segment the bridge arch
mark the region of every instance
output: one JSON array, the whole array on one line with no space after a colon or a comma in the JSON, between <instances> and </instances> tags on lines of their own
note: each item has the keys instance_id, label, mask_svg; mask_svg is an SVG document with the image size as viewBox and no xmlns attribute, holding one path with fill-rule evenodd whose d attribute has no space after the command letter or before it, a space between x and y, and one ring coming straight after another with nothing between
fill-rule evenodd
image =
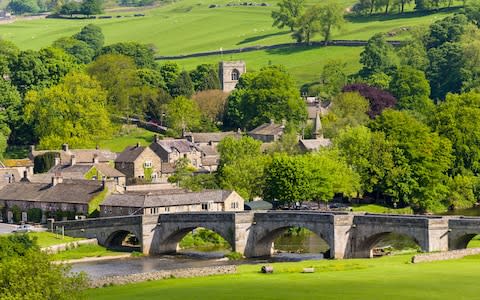
<instances>
[{"instance_id":1,"label":"bridge arch","mask_svg":"<svg viewBox=\"0 0 480 300\"><path fill-rule=\"evenodd\" d=\"M450 239L450 244L449 246L450 250L454 250L465 249L467 248L470 241L477 236L480 232L471 232L469 233L464 233L458 234Z\"/></svg>"},{"instance_id":2,"label":"bridge arch","mask_svg":"<svg viewBox=\"0 0 480 300\"><path fill-rule=\"evenodd\" d=\"M262 235L264 236L260 236L254 247L256 253L257 254L253 255L258 257L263 256L267 257L272 255L274 250L274 241L276 240L290 228L303 228L308 230L324 241L328 244L329 250L323 254L327 257L330 257L330 249L332 248L332 244L330 238L330 232L328 228L317 228L319 227L312 224L300 224L298 223L293 225L274 227L271 228Z\"/></svg>"},{"instance_id":3,"label":"bridge arch","mask_svg":"<svg viewBox=\"0 0 480 300\"><path fill-rule=\"evenodd\" d=\"M161 246L163 248L162 253L175 253L179 251L179 245L182 239L189 233L197 229L202 228L213 231L222 237L230 246L233 250L234 246L232 244L231 237L225 234L225 232L218 231L218 229L214 229L206 227L200 226L193 226L191 227L184 227L180 228L169 235L165 237Z\"/></svg>"},{"instance_id":4,"label":"bridge arch","mask_svg":"<svg viewBox=\"0 0 480 300\"><path fill-rule=\"evenodd\" d=\"M113 248L119 250L131 251L135 250L140 247L141 235L134 230L124 229L118 229L110 232L102 244L108 248ZM126 246L124 243L129 236L131 236L131 239L134 244L130 246Z\"/></svg>"},{"instance_id":5,"label":"bridge arch","mask_svg":"<svg viewBox=\"0 0 480 300\"><path fill-rule=\"evenodd\" d=\"M373 253L373 249L383 240L389 237L390 235L395 234L401 237L406 237L412 241L421 248L423 246L416 237L411 235L395 231L386 231L384 232L379 232L371 235L363 239L359 244L356 250L357 253L356 257L366 257L370 258L374 256Z\"/></svg>"}]
</instances>

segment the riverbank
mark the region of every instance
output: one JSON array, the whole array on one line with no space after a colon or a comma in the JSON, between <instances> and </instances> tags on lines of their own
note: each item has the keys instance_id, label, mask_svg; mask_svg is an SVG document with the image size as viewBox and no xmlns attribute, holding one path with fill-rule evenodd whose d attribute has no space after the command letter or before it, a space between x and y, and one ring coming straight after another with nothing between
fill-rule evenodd
<instances>
[{"instance_id":1,"label":"riverbank","mask_svg":"<svg viewBox=\"0 0 480 300\"><path fill-rule=\"evenodd\" d=\"M128 254L122 254L106 256L94 257L88 257L76 259L58 260L53 261L52 263L57 264L73 264L82 263L95 262L112 260L130 258L132 257L130 253Z\"/></svg>"},{"instance_id":2,"label":"riverbank","mask_svg":"<svg viewBox=\"0 0 480 300\"><path fill-rule=\"evenodd\" d=\"M238 265L236 274L221 275L195 278L169 279L87 290L86 299L110 300L135 299L158 299L160 294L163 299L201 300L206 299L232 300L239 299L332 299L381 299L386 298L390 300L401 299L423 300L428 299L478 299L478 278L480 274L480 256L470 256L462 259L418 264L410 264L411 255L405 255L373 259L330 260L308 261L289 263L272 263L273 274L260 274L262 264L252 265ZM315 268L315 273L302 273L303 268Z\"/></svg>"}]
</instances>

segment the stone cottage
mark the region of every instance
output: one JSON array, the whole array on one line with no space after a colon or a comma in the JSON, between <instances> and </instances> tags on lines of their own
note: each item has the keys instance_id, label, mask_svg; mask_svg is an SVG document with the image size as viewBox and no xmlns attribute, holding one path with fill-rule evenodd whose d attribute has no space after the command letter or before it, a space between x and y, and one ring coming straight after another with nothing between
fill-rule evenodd
<instances>
[{"instance_id":1,"label":"stone cottage","mask_svg":"<svg viewBox=\"0 0 480 300\"><path fill-rule=\"evenodd\" d=\"M189 160L192 165L196 168L200 168L202 155L198 147L193 143L185 139L172 139L158 140L158 139L152 143L150 147L160 158L163 163L175 163L181 158L185 158Z\"/></svg>"},{"instance_id":2,"label":"stone cottage","mask_svg":"<svg viewBox=\"0 0 480 300\"><path fill-rule=\"evenodd\" d=\"M160 157L149 147L140 146L137 142L137 145L129 147L119 154L115 161L115 169L126 175L127 179L127 184L131 184L138 182L154 183L160 181L162 164Z\"/></svg>"},{"instance_id":3,"label":"stone cottage","mask_svg":"<svg viewBox=\"0 0 480 300\"><path fill-rule=\"evenodd\" d=\"M100 214L103 217L142 214L146 215L155 214L180 212L223 211L243 211L244 207L244 199L234 191L220 190L208 190L200 192L187 192L183 190L164 190L166 191L128 193L120 194L110 194L100 206L101 211Z\"/></svg>"},{"instance_id":4,"label":"stone cottage","mask_svg":"<svg viewBox=\"0 0 480 300\"><path fill-rule=\"evenodd\" d=\"M248 132L248 136L266 143L274 142L280 139L284 132L285 126L284 124L275 124L273 120L269 123L266 123L261 125L254 129Z\"/></svg>"}]
</instances>

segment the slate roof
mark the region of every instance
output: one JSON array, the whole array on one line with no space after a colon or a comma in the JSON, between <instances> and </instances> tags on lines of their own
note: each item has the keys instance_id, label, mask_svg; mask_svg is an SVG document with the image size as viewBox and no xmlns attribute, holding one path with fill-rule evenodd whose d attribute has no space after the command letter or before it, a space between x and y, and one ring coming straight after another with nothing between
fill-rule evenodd
<instances>
[{"instance_id":1,"label":"slate roof","mask_svg":"<svg viewBox=\"0 0 480 300\"><path fill-rule=\"evenodd\" d=\"M136 193L114 194L110 195L103 201L102 206L133 207L139 208L142 207L156 207L177 206L199 204L211 201L218 203L222 203L234 192L226 190L210 190L199 192L190 192L170 190L167 195L165 192L161 193L157 192L143 193Z\"/></svg>"},{"instance_id":2,"label":"slate roof","mask_svg":"<svg viewBox=\"0 0 480 300\"><path fill-rule=\"evenodd\" d=\"M216 147L208 145L201 145L203 146L198 146L199 150L205 155L203 156L219 156L219 154L216 148Z\"/></svg>"},{"instance_id":3,"label":"slate roof","mask_svg":"<svg viewBox=\"0 0 480 300\"><path fill-rule=\"evenodd\" d=\"M168 139L164 140L160 140L156 142L156 143L168 153L170 153L174 150L176 150L180 153L184 153L191 152L193 149L198 150L198 148L191 142L185 139Z\"/></svg>"},{"instance_id":4,"label":"slate roof","mask_svg":"<svg viewBox=\"0 0 480 300\"><path fill-rule=\"evenodd\" d=\"M76 161L78 163L92 163L95 155L97 156L99 162L106 162L113 161L117 158L117 154L108 150L94 149L73 149L68 151L60 150L39 150L41 151L36 150L32 151L29 155L32 160L36 156L44 154L48 152L54 152L59 154L60 158L61 164L66 164L70 163L72 155L75 155Z\"/></svg>"},{"instance_id":5,"label":"slate roof","mask_svg":"<svg viewBox=\"0 0 480 300\"><path fill-rule=\"evenodd\" d=\"M0 200L6 200L28 201L41 202L71 203L76 204L88 204L92 199L94 197L102 191L101 183L93 181L85 181L81 182L77 182L59 183L53 187L51 184L43 183L18 182L5 185L4 187L0 189Z\"/></svg>"},{"instance_id":6,"label":"slate roof","mask_svg":"<svg viewBox=\"0 0 480 300\"><path fill-rule=\"evenodd\" d=\"M244 210L269 210L273 208L273 205L269 202L262 200L257 200L255 201L245 202L244 205Z\"/></svg>"},{"instance_id":7,"label":"slate roof","mask_svg":"<svg viewBox=\"0 0 480 300\"><path fill-rule=\"evenodd\" d=\"M322 147L326 147L331 145L332 143L330 139L322 138L324 139L301 139L299 142L300 146L309 151L315 151L319 150Z\"/></svg>"},{"instance_id":8,"label":"slate roof","mask_svg":"<svg viewBox=\"0 0 480 300\"><path fill-rule=\"evenodd\" d=\"M233 131L230 131L226 132L219 132L197 133L188 133L184 136L190 141L192 141L192 137L194 143L217 143L224 139L224 138L229 136L236 137L241 137L241 134L238 133Z\"/></svg>"},{"instance_id":9,"label":"slate roof","mask_svg":"<svg viewBox=\"0 0 480 300\"><path fill-rule=\"evenodd\" d=\"M247 133L249 134L262 135L279 135L283 134L284 129L284 125L280 124L268 123L264 123L266 124L261 125L254 129Z\"/></svg>"},{"instance_id":10,"label":"slate roof","mask_svg":"<svg viewBox=\"0 0 480 300\"><path fill-rule=\"evenodd\" d=\"M134 162L141 154L145 149L147 147L141 146L132 146L125 148L125 150L119 154L117 158L116 157L115 162Z\"/></svg>"},{"instance_id":11,"label":"slate roof","mask_svg":"<svg viewBox=\"0 0 480 300\"><path fill-rule=\"evenodd\" d=\"M125 177L126 175L119 171L108 164L104 164L98 163L100 164L94 164L95 167L99 172L108 177Z\"/></svg>"}]
</instances>

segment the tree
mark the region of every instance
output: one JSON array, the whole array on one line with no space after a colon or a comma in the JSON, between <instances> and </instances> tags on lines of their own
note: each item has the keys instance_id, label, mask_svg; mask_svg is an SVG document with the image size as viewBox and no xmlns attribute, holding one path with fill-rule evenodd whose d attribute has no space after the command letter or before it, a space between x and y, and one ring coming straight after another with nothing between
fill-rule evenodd
<instances>
[{"instance_id":1,"label":"tree","mask_svg":"<svg viewBox=\"0 0 480 300\"><path fill-rule=\"evenodd\" d=\"M271 120L275 120L279 122L285 120L289 122L293 128L299 128L301 124L305 123L307 117L305 104L300 95L291 76L281 67L275 66L268 66L257 72L248 73L241 77L235 91L231 94L227 100L225 119L224 125L229 128L254 128Z\"/></svg>"},{"instance_id":2,"label":"tree","mask_svg":"<svg viewBox=\"0 0 480 300\"><path fill-rule=\"evenodd\" d=\"M360 63L363 64L363 67L359 73L362 77L366 78L373 74L377 73L382 72L389 74L395 66L394 62L392 58L393 53L392 46L387 42L382 34L378 33L373 36L369 39L365 48L360 55Z\"/></svg>"},{"instance_id":3,"label":"tree","mask_svg":"<svg viewBox=\"0 0 480 300\"><path fill-rule=\"evenodd\" d=\"M57 40L53 43L53 47L59 48L63 50L67 53L71 55L75 58L77 64L86 64L90 63L95 55L95 52L86 42L69 37L65 37ZM70 3L75 3L74 1Z\"/></svg>"},{"instance_id":4,"label":"tree","mask_svg":"<svg viewBox=\"0 0 480 300\"><path fill-rule=\"evenodd\" d=\"M415 40L410 40L401 46L397 53L400 60L400 65L408 66L422 71L426 71L429 63L426 50L422 42L414 39Z\"/></svg>"},{"instance_id":5,"label":"tree","mask_svg":"<svg viewBox=\"0 0 480 300\"><path fill-rule=\"evenodd\" d=\"M10 76L12 84L17 87L18 91L23 94L34 87L40 87L49 86L48 82L50 81L48 70L43 63L38 52L35 52L31 50L21 51L15 59L11 60L8 67L11 73Z\"/></svg>"},{"instance_id":6,"label":"tree","mask_svg":"<svg viewBox=\"0 0 480 300\"><path fill-rule=\"evenodd\" d=\"M0 79L0 134L1 132L0 141L0 152L3 153L6 147L6 139L8 139L10 134L13 131L15 135L17 128L23 123L22 112L22 100L20 95L14 86L12 86L7 80Z\"/></svg>"},{"instance_id":7,"label":"tree","mask_svg":"<svg viewBox=\"0 0 480 300\"><path fill-rule=\"evenodd\" d=\"M395 73L390 84L389 90L397 99L397 107L401 109L406 109L420 112L426 114L433 111L433 102L429 99L430 91L430 86L423 72L410 67L400 67Z\"/></svg>"},{"instance_id":8,"label":"tree","mask_svg":"<svg viewBox=\"0 0 480 300\"><path fill-rule=\"evenodd\" d=\"M181 96L175 98L171 101L165 105L166 118L168 126L178 137L181 133L186 130L192 130L196 128L200 125L201 113L196 102Z\"/></svg>"},{"instance_id":9,"label":"tree","mask_svg":"<svg viewBox=\"0 0 480 300\"><path fill-rule=\"evenodd\" d=\"M214 65L206 64L201 64L196 67L196 69L189 73L194 87L194 90L198 92L199 91L220 89L220 82L217 71Z\"/></svg>"},{"instance_id":10,"label":"tree","mask_svg":"<svg viewBox=\"0 0 480 300\"><path fill-rule=\"evenodd\" d=\"M368 114L371 118L375 118L377 115L381 114L384 109L394 107L397 101L394 96L387 92L377 88L371 87L365 84L350 84L345 86L342 90L344 92L357 92L369 101L370 107Z\"/></svg>"},{"instance_id":11,"label":"tree","mask_svg":"<svg viewBox=\"0 0 480 300\"><path fill-rule=\"evenodd\" d=\"M226 93L221 90L207 90L196 93L193 97L192 100L196 102L200 110L204 116L208 118L212 122L221 122L223 119L224 112L226 100L228 96L228 93Z\"/></svg>"},{"instance_id":12,"label":"tree","mask_svg":"<svg viewBox=\"0 0 480 300\"><path fill-rule=\"evenodd\" d=\"M337 60L328 60L324 66L321 76L321 90L325 97L330 98L335 96L340 93L342 88L344 87L347 82L347 76L346 69L347 65L345 62Z\"/></svg>"},{"instance_id":13,"label":"tree","mask_svg":"<svg viewBox=\"0 0 480 300\"><path fill-rule=\"evenodd\" d=\"M470 23L466 28L464 33L460 41L460 44L462 48L464 64L464 69L465 79L462 84L462 91L476 90L480 90L480 29L476 26Z\"/></svg>"},{"instance_id":14,"label":"tree","mask_svg":"<svg viewBox=\"0 0 480 300\"><path fill-rule=\"evenodd\" d=\"M103 0L83 0L82 4L80 6L80 13L88 16L93 15L95 15L103 13Z\"/></svg>"},{"instance_id":15,"label":"tree","mask_svg":"<svg viewBox=\"0 0 480 300\"><path fill-rule=\"evenodd\" d=\"M392 155L395 166L386 176L384 193L390 196L393 202L410 205L416 211L423 212L445 208L443 202L448 191L447 182L447 173L452 166L452 143L446 138L439 136L436 132L432 132L430 128L407 112L401 111L385 110L370 126L373 130L384 132L386 139L392 146Z\"/></svg>"},{"instance_id":16,"label":"tree","mask_svg":"<svg viewBox=\"0 0 480 300\"><path fill-rule=\"evenodd\" d=\"M20 51L18 47L13 43L9 41L0 39L0 77L4 77L1 75L8 75L10 74L9 63L12 61L16 60L17 57Z\"/></svg>"},{"instance_id":17,"label":"tree","mask_svg":"<svg viewBox=\"0 0 480 300\"><path fill-rule=\"evenodd\" d=\"M468 21L466 16L462 14L456 14L437 21L430 25L428 33L426 37L426 49L436 48L448 42L453 43L458 42L464 32L465 27Z\"/></svg>"},{"instance_id":18,"label":"tree","mask_svg":"<svg viewBox=\"0 0 480 300\"><path fill-rule=\"evenodd\" d=\"M101 87L99 83L83 73L71 73L64 78L61 83L55 86L38 91L31 91L26 95L24 112L26 121L32 123L36 134L39 138L41 147L49 149L54 149L59 148L61 144L67 143L77 148L94 146L99 138L108 136L112 129L106 106L106 93Z\"/></svg>"},{"instance_id":19,"label":"tree","mask_svg":"<svg viewBox=\"0 0 480 300\"><path fill-rule=\"evenodd\" d=\"M101 54L117 54L126 56L131 57L139 68L155 68L156 66L154 55L154 48L150 45L143 44L135 42L120 42L113 44L109 45L102 48Z\"/></svg>"},{"instance_id":20,"label":"tree","mask_svg":"<svg viewBox=\"0 0 480 300\"><path fill-rule=\"evenodd\" d=\"M232 137L227 137L218 144L218 151L220 155L220 159L219 168L217 174L218 181L223 189L230 189L234 190L247 200L251 200L258 196L261 196L264 183L264 167L269 164L270 158L261 154L260 148L261 142L257 141L250 137L244 137L240 139L236 139Z\"/></svg>"},{"instance_id":21,"label":"tree","mask_svg":"<svg viewBox=\"0 0 480 300\"><path fill-rule=\"evenodd\" d=\"M80 32L74 35L73 38L78 39L76 40L82 41L88 44L91 49L95 52L95 55L99 54L101 49L102 49L104 42L104 36L100 27L97 26L92 24L88 24L82 28Z\"/></svg>"},{"instance_id":22,"label":"tree","mask_svg":"<svg viewBox=\"0 0 480 300\"><path fill-rule=\"evenodd\" d=\"M480 138L480 120L476 117L480 110L480 94L472 92L459 95L451 94L446 97L446 100L438 105L437 110L432 119L432 127L441 135L451 140L453 145L454 166L452 172L454 175L464 173L464 170L470 170L475 175L480 174L480 145L477 143Z\"/></svg>"},{"instance_id":23,"label":"tree","mask_svg":"<svg viewBox=\"0 0 480 300\"><path fill-rule=\"evenodd\" d=\"M39 9L37 2L34 0L12 0L7 4L7 9L17 15L21 15L27 13L36 13L40 10Z\"/></svg>"},{"instance_id":24,"label":"tree","mask_svg":"<svg viewBox=\"0 0 480 300\"><path fill-rule=\"evenodd\" d=\"M165 90L166 89L166 85L162 77L160 72L158 70L146 68L141 68L143 69L137 69L136 74L138 78L141 85L145 85L150 87L153 88L160 88Z\"/></svg>"},{"instance_id":25,"label":"tree","mask_svg":"<svg viewBox=\"0 0 480 300\"><path fill-rule=\"evenodd\" d=\"M429 61L430 63L426 73L428 79L430 83L431 91L431 97L436 100L443 100L447 93L456 93L460 92L465 77L464 74L464 59L461 45L458 43L447 42L438 47L429 49L428 54Z\"/></svg>"},{"instance_id":26,"label":"tree","mask_svg":"<svg viewBox=\"0 0 480 300\"><path fill-rule=\"evenodd\" d=\"M281 29L281 28L285 27L289 27L291 32L293 32L297 20L302 14L304 6L304 0L283 0L277 4L280 10L276 11L272 11L271 15L274 20L273 25Z\"/></svg>"},{"instance_id":27,"label":"tree","mask_svg":"<svg viewBox=\"0 0 480 300\"><path fill-rule=\"evenodd\" d=\"M321 30L320 16L321 12L321 6L315 5L306 11L301 17L297 19L296 26L297 30L292 33L292 37L296 39L297 43L305 42L309 46L312 37Z\"/></svg>"},{"instance_id":28,"label":"tree","mask_svg":"<svg viewBox=\"0 0 480 300\"><path fill-rule=\"evenodd\" d=\"M71 17L75 14L80 14L81 12L81 4L77 2L73 1L72 2L68 2L62 5L59 10L59 14L64 15L70 15Z\"/></svg>"},{"instance_id":29,"label":"tree","mask_svg":"<svg viewBox=\"0 0 480 300\"><path fill-rule=\"evenodd\" d=\"M161 65L160 68L160 73L166 84L168 90L171 95L173 88L173 87L176 80L180 73L179 65L174 62L168 62L168 61L164 63L166 64Z\"/></svg>"},{"instance_id":30,"label":"tree","mask_svg":"<svg viewBox=\"0 0 480 300\"><path fill-rule=\"evenodd\" d=\"M83 274L70 273L70 268L62 264L53 264L46 253L41 252L35 240L33 240L27 235L13 235L0 238L0 299L23 299L27 300L40 299L47 299L70 300L82 299L82 291L87 288L87 277Z\"/></svg>"},{"instance_id":31,"label":"tree","mask_svg":"<svg viewBox=\"0 0 480 300\"><path fill-rule=\"evenodd\" d=\"M367 113L369 110L369 102L357 92L346 92L338 95L332 102L332 107L329 113L323 119L323 125L325 136L332 137L336 135L339 130L347 126L353 127L367 123L369 119Z\"/></svg>"},{"instance_id":32,"label":"tree","mask_svg":"<svg viewBox=\"0 0 480 300\"><path fill-rule=\"evenodd\" d=\"M193 95L194 91L194 89L192 81L188 72L186 71L182 71L176 79L172 86L171 92L171 96L173 97L182 96L189 98Z\"/></svg>"},{"instance_id":33,"label":"tree","mask_svg":"<svg viewBox=\"0 0 480 300\"><path fill-rule=\"evenodd\" d=\"M319 20L321 25L320 27L320 31L323 35L325 44L330 40L331 34L331 30L334 28L340 29L345 21L343 16L344 12L344 8L339 4L335 2L330 2L321 6L321 11L319 15Z\"/></svg>"}]
</instances>

